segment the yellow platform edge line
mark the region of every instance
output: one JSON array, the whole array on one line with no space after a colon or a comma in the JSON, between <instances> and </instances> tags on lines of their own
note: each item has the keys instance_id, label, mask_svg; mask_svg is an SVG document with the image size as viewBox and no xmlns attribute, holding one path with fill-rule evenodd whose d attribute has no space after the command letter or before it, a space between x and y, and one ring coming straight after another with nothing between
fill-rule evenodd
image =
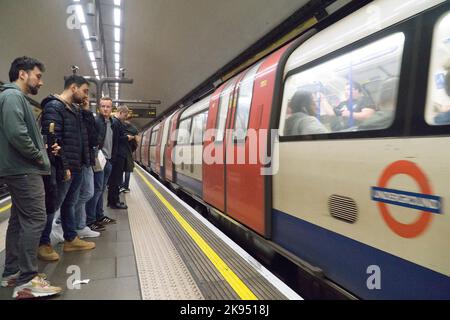
<instances>
[{"instance_id":1,"label":"yellow platform edge line","mask_svg":"<svg viewBox=\"0 0 450 320\"><path fill-rule=\"evenodd\" d=\"M148 180L140 171L140 169L136 169L135 171L155 194L159 199L169 210L175 218L213 264L224 278L238 295L242 300L259 300L256 296L218 255L206 242L189 224L165 198Z\"/></svg>"},{"instance_id":2,"label":"yellow platform edge line","mask_svg":"<svg viewBox=\"0 0 450 320\"><path fill-rule=\"evenodd\" d=\"M4 212L5 211L6 211L11 208L12 204L11 203L5 206L0 208L0 213Z\"/></svg>"}]
</instances>

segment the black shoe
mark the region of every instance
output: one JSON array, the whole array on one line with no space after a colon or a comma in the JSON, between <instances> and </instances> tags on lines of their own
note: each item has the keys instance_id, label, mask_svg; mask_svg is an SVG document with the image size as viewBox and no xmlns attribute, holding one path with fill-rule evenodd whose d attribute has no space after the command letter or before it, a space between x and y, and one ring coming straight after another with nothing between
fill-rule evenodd
<instances>
[{"instance_id":1,"label":"black shoe","mask_svg":"<svg viewBox=\"0 0 450 320\"><path fill-rule=\"evenodd\" d=\"M104 216L104 217L96 222L96 223L101 225L103 226L107 224L116 224L116 220L108 217L106 216Z\"/></svg>"},{"instance_id":2,"label":"black shoe","mask_svg":"<svg viewBox=\"0 0 450 320\"><path fill-rule=\"evenodd\" d=\"M101 224L97 222L96 222L94 223L93 223L87 226L93 231L103 231L107 229Z\"/></svg>"},{"instance_id":3,"label":"black shoe","mask_svg":"<svg viewBox=\"0 0 450 320\"><path fill-rule=\"evenodd\" d=\"M114 205L110 205L110 208L113 209L128 209L127 205L122 202L119 202Z\"/></svg>"}]
</instances>

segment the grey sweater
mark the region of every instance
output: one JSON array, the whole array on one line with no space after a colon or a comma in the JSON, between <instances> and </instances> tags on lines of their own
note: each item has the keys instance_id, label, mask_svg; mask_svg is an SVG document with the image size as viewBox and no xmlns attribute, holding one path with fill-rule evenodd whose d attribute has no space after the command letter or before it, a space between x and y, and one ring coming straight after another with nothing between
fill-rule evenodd
<instances>
[{"instance_id":1,"label":"grey sweater","mask_svg":"<svg viewBox=\"0 0 450 320\"><path fill-rule=\"evenodd\" d=\"M46 175L50 174L50 164L43 140L32 112L32 108L24 94L16 84L13 83L2 86L3 92L0 93L0 177L5 176L27 174L35 174Z\"/></svg>"}]
</instances>

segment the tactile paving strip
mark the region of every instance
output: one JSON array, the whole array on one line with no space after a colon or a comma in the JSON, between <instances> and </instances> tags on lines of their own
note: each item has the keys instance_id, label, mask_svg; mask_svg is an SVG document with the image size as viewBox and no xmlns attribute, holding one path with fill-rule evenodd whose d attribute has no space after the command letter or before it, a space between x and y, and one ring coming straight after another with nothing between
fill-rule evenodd
<instances>
[{"instance_id":1,"label":"tactile paving strip","mask_svg":"<svg viewBox=\"0 0 450 320\"><path fill-rule=\"evenodd\" d=\"M190 273L161 224L140 188L132 177L130 182L132 191L127 194L128 215L135 253L140 284L141 288L141 294L144 300L199 300L203 299L201 292L195 282Z\"/></svg>"},{"instance_id":2,"label":"tactile paving strip","mask_svg":"<svg viewBox=\"0 0 450 320\"><path fill-rule=\"evenodd\" d=\"M207 299L239 299L237 294L223 278L211 262L196 245L174 217L142 180L138 175L134 175L143 191L145 189L144 194L153 207L162 224L196 281L203 295ZM156 183L151 182L151 178L146 178L171 204L183 217L203 238L219 255L227 264L252 291L256 295L258 299L287 299L268 280L263 277L245 260L219 238L200 221L195 217L175 199Z\"/></svg>"}]
</instances>

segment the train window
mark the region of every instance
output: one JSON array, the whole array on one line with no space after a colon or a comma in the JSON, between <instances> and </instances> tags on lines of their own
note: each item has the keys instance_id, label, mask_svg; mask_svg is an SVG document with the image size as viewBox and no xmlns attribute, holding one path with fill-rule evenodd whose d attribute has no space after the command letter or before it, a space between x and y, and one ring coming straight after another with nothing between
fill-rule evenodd
<instances>
[{"instance_id":1,"label":"train window","mask_svg":"<svg viewBox=\"0 0 450 320\"><path fill-rule=\"evenodd\" d=\"M245 139L247 131L250 110L253 92L254 82L257 72L259 68L263 61L261 61L250 69L242 80L239 85L239 90L236 111L235 125L234 128L235 129L234 134L235 139L239 141Z\"/></svg>"},{"instance_id":2,"label":"train window","mask_svg":"<svg viewBox=\"0 0 450 320\"><path fill-rule=\"evenodd\" d=\"M219 109L218 113L217 128L217 134L216 141L220 142L223 141L226 121L228 110L231 95L234 84L234 79L233 79L228 82L228 83L222 92L220 96Z\"/></svg>"},{"instance_id":3,"label":"train window","mask_svg":"<svg viewBox=\"0 0 450 320\"><path fill-rule=\"evenodd\" d=\"M196 145L202 144L203 140L203 134L205 130L206 126L207 111L202 113L201 113L194 116L193 120L192 131L191 142L195 144Z\"/></svg>"},{"instance_id":4,"label":"train window","mask_svg":"<svg viewBox=\"0 0 450 320\"><path fill-rule=\"evenodd\" d=\"M181 145L185 144L189 144L190 138L190 132L191 122L192 118L188 118L181 121L179 126L177 140L177 144Z\"/></svg>"},{"instance_id":5,"label":"train window","mask_svg":"<svg viewBox=\"0 0 450 320\"><path fill-rule=\"evenodd\" d=\"M393 123L397 99L398 83L405 37L403 33L395 33L347 53L307 69L301 68L299 72L289 76L285 83L281 117L280 122L280 136L290 136L320 134L347 131L376 130L387 128Z\"/></svg>"},{"instance_id":6,"label":"train window","mask_svg":"<svg viewBox=\"0 0 450 320\"><path fill-rule=\"evenodd\" d=\"M433 31L432 47L428 85L425 118L426 122L430 125L446 125L450 124L450 12L446 12L437 22Z\"/></svg>"},{"instance_id":7,"label":"train window","mask_svg":"<svg viewBox=\"0 0 450 320\"><path fill-rule=\"evenodd\" d=\"M152 146L155 146L157 142L158 131L160 130L157 129L153 131L152 132L150 145Z\"/></svg>"}]
</instances>

